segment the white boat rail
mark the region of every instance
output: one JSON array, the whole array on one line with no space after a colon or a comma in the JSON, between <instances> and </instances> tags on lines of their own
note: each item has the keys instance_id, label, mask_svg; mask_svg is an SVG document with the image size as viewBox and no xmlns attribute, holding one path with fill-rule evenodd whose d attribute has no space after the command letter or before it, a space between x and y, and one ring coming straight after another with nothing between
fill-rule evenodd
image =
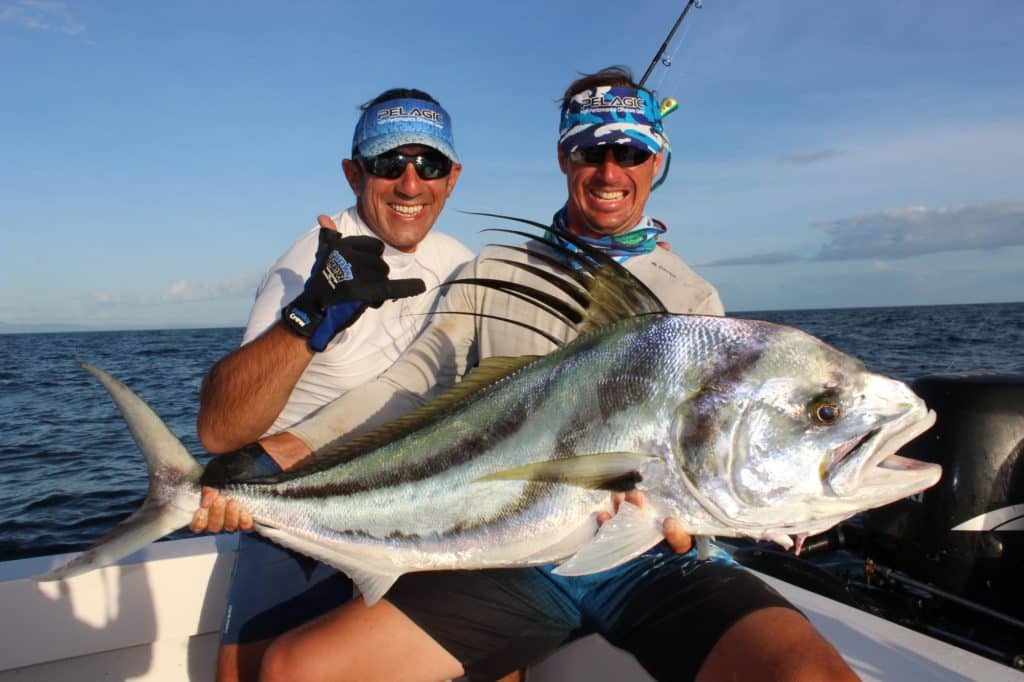
<instances>
[{"instance_id":1,"label":"white boat rail","mask_svg":"<svg viewBox=\"0 0 1024 682\"><path fill-rule=\"evenodd\" d=\"M30 578L63 562L67 555L40 557L0 563L0 604L4 605L0 641L0 682L72 679L87 682L102 680L138 680L148 682L191 680L205 682L213 679L215 655L236 540L232 534L156 543L113 566L57 583L38 583ZM965 681L972 680L1024 682L1024 673L770 577L761 576L801 608L829 640L833 642L863 680ZM591 682L595 680L628 680L642 682L651 679L629 655L615 649L593 636L568 646L530 669L527 682Z\"/></svg>"}]
</instances>

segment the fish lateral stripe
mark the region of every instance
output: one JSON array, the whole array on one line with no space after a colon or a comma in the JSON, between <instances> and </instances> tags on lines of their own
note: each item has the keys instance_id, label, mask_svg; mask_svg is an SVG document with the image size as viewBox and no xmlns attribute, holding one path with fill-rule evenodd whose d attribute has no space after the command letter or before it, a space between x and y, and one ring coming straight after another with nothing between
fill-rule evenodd
<instances>
[{"instance_id":1,"label":"fish lateral stripe","mask_svg":"<svg viewBox=\"0 0 1024 682\"><path fill-rule=\"evenodd\" d=\"M653 324L645 332L632 335L632 340L608 370L594 380L593 386L597 408L603 420L607 421L626 410L642 405L649 401L663 389L659 375L651 370L661 369L656 363L652 363L651 358L655 355L659 340L659 330L663 325Z\"/></svg>"},{"instance_id":2,"label":"fish lateral stripe","mask_svg":"<svg viewBox=\"0 0 1024 682\"><path fill-rule=\"evenodd\" d=\"M406 485L426 480L444 471L471 462L517 434L532 411L532 397L528 395L520 397L501 414L501 418L481 432L471 434L421 460L375 469L368 477L347 479L316 485L268 486L268 494L287 499L307 499L354 495L382 488ZM415 440L419 434L413 433L400 445L407 449L411 446L410 439Z\"/></svg>"},{"instance_id":3,"label":"fish lateral stripe","mask_svg":"<svg viewBox=\"0 0 1024 682\"><path fill-rule=\"evenodd\" d=\"M563 483L587 489L620 491L633 489L644 478L639 470L653 460L657 459L654 455L631 452L610 452L574 456L562 459L542 461L491 473L476 480L481 481L521 480L539 482Z\"/></svg>"},{"instance_id":4,"label":"fish lateral stripe","mask_svg":"<svg viewBox=\"0 0 1024 682\"><path fill-rule=\"evenodd\" d=\"M550 505L552 492L556 484L550 481L528 481L515 497L487 517L463 519L447 528L439 528L427 534L409 532L398 529L391 529L383 533L376 533L364 528L350 528L330 531L332 540L355 544L380 542L390 545L415 545L419 543L443 544L452 539L471 533L495 533L498 528L523 516L539 505Z\"/></svg>"},{"instance_id":5,"label":"fish lateral stripe","mask_svg":"<svg viewBox=\"0 0 1024 682\"><path fill-rule=\"evenodd\" d=\"M698 449L710 441L718 432L720 414L723 406L729 402L737 387L742 384L744 377L762 358L770 345L771 337L759 339L754 345L744 345L734 348L731 344L722 348L713 358L690 402L681 433L681 445L684 451Z\"/></svg>"}]
</instances>

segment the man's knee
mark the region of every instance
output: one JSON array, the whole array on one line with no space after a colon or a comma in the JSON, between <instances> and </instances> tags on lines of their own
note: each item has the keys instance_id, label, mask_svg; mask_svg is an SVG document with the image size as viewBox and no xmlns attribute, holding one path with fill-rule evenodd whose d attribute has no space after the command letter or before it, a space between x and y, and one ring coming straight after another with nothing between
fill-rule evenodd
<instances>
[{"instance_id":1,"label":"man's knee","mask_svg":"<svg viewBox=\"0 0 1024 682\"><path fill-rule=\"evenodd\" d=\"M290 666L291 653L288 647L279 639L268 647L262 658L259 677L262 682L275 682L295 678L295 671Z\"/></svg>"},{"instance_id":2,"label":"man's knee","mask_svg":"<svg viewBox=\"0 0 1024 682\"><path fill-rule=\"evenodd\" d=\"M296 680L309 679L314 671L306 669L310 662L308 657L300 654L296 645L298 641L292 633L286 633L273 641L263 655L259 673L259 682L290 682ZM340 680L345 680L343 671L337 669L331 679Z\"/></svg>"},{"instance_id":3,"label":"man's knee","mask_svg":"<svg viewBox=\"0 0 1024 682\"><path fill-rule=\"evenodd\" d=\"M261 661L265 651L272 641L267 639L253 642L248 642L240 644L223 644L219 647L217 661L216 678L217 682L255 682L259 677Z\"/></svg>"},{"instance_id":4,"label":"man's knee","mask_svg":"<svg viewBox=\"0 0 1024 682\"><path fill-rule=\"evenodd\" d=\"M699 671L697 680L740 679L769 679L790 682L810 682L820 680L841 681L858 679L835 648L797 611L781 607L769 607L750 613L728 629L709 653Z\"/></svg>"},{"instance_id":5,"label":"man's knee","mask_svg":"<svg viewBox=\"0 0 1024 682\"><path fill-rule=\"evenodd\" d=\"M310 647L306 630L299 628L274 639L263 655L258 679L262 682L292 682L299 680L329 679L333 682L361 682L372 677L368 677L349 665L351 656L333 656L340 649L336 648L329 653L319 649L321 656L310 655L310 650L317 651L317 645ZM389 652L381 650L378 655L383 659ZM345 643L343 639L337 643L342 647Z\"/></svg>"}]
</instances>

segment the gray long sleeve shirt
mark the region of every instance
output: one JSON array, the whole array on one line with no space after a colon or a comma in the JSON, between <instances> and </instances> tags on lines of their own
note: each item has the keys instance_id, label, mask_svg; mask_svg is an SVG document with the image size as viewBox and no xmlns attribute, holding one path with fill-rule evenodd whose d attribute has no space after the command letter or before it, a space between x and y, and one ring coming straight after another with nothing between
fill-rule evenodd
<instances>
[{"instance_id":1,"label":"gray long sleeve shirt","mask_svg":"<svg viewBox=\"0 0 1024 682\"><path fill-rule=\"evenodd\" d=\"M435 393L453 385L483 358L498 356L543 355L554 350L555 344L535 332L494 318L514 319L541 329L563 340L570 340L576 333L557 318L535 306L501 292L475 285L454 285L448 291L433 321L393 365L376 379L344 395L288 430L315 451L334 440L364 432L400 416L421 405ZM655 248L651 253L632 257L623 264L659 297L670 312L684 314L723 315L724 308L716 290L687 266L679 257L662 248ZM488 247L475 259L465 265L458 278L483 277L523 283L564 298L555 287L534 275L493 259L498 258L530 263L537 267L552 270L546 263L518 252L498 247ZM528 243L530 249L547 249L541 242ZM463 313L482 313L489 317L472 316Z\"/></svg>"}]
</instances>

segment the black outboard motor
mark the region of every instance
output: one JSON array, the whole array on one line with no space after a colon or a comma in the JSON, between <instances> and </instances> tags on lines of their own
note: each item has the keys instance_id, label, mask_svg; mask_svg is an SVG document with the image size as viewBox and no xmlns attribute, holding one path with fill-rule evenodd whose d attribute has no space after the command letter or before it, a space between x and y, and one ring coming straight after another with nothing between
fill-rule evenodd
<instances>
[{"instance_id":1,"label":"black outboard motor","mask_svg":"<svg viewBox=\"0 0 1024 682\"><path fill-rule=\"evenodd\" d=\"M1024 424L1024 375L961 374L922 377L911 386L939 416L934 427L901 450L906 456L943 465L943 476L937 485L920 495L865 514L863 519L867 554L925 582L1019 619L1024 618Z\"/></svg>"}]
</instances>

